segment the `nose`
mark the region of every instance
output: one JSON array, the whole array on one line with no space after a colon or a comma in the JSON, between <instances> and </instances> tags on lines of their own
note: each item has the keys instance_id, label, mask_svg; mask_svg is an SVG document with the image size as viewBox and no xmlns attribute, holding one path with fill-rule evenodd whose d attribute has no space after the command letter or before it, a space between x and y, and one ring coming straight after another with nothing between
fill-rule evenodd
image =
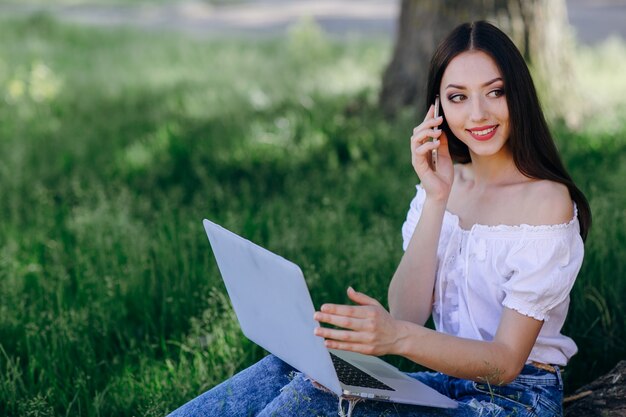
<instances>
[{"instance_id":1,"label":"nose","mask_svg":"<svg viewBox=\"0 0 626 417\"><path fill-rule=\"evenodd\" d=\"M483 101L483 97L479 96L471 99L471 107L470 120L473 122L478 122L482 121L486 119L486 106Z\"/></svg>"}]
</instances>

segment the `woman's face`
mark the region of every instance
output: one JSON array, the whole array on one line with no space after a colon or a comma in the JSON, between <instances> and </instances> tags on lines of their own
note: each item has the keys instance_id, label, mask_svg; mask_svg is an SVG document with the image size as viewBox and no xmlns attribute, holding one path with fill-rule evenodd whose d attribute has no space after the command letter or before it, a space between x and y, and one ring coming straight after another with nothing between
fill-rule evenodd
<instances>
[{"instance_id":1,"label":"woman's face","mask_svg":"<svg viewBox=\"0 0 626 417\"><path fill-rule=\"evenodd\" d=\"M504 85L501 73L494 60L484 52L478 51L468 51L460 54L451 60L443 75L440 90L441 103L448 126L456 137L468 146L473 159L479 156L489 156L509 151L505 148L509 135L509 114Z\"/></svg>"}]
</instances>

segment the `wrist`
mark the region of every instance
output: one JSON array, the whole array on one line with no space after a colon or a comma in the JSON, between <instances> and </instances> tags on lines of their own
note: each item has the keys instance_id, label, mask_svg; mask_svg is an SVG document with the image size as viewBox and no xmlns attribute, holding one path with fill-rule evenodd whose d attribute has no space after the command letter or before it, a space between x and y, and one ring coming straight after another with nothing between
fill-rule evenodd
<instances>
[{"instance_id":1,"label":"wrist","mask_svg":"<svg viewBox=\"0 0 626 417\"><path fill-rule=\"evenodd\" d=\"M443 194L431 195L427 194L424 203L424 210L427 207L434 210L444 211L446 210L449 193L445 193L447 194Z\"/></svg>"},{"instance_id":2,"label":"wrist","mask_svg":"<svg viewBox=\"0 0 626 417\"><path fill-rule=\"evenodd\" d=\"M416 328L421 327L413 323L408 321L402 320L396 320L396 331L397 337L393 347L391 353L400 356L407 357L412 356L411 353L415 354L414 349L411 349L411 344L412 334Z\"/></svg>"}]
</instances>

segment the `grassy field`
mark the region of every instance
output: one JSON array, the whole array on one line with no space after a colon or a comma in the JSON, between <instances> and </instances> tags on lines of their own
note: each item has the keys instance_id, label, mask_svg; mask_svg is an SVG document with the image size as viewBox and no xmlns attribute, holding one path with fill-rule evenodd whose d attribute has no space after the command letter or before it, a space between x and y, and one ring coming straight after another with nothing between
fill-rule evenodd
<instances>
[{"instance_id":1,"label":"grassy field","mask_svg":"<svg viewBox=\"0 0 626 417\"><path fill-rule=\"evenodd\" d=\"M258 41L201 41L170 34L94 30L57 24L44 16L0 23L0 355L0 416L161 416L263 356L263 351L242 336L232 312L201 224L202 217L210 218L302 265L316 303L345 301L344 289L349 285L384 300L388 282L401 255L400 230L416 181L406 149L415 117L409 111L390 124L375 108L380 75L392 49L388 41L365 40L330 41L312 25L299 25L286 39ZM591 201L595 223L588 240L586 261L572 294L571 311L565 330L581 348L565 372L569 391L604 372L626 356L626 196L623 183L626 173L626 83L619 69L625 67L626 47L615 41L594 49L578 49L576 58L582 122L579 130L552 123L568 168ZM389 358L407 370L416 369L407 362Z\"/></svg>"}]
</instances>

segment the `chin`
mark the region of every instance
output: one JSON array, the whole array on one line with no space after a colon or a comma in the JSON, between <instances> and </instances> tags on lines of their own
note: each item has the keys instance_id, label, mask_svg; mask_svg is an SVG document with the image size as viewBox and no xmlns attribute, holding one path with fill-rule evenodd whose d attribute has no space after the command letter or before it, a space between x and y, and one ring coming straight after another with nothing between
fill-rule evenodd
<instances>
[{"instance_id":1,"label":"chin","mask_svg":"<svg viewBox=\"0 0 626 417\"><path fill-rule=\"evenodd\" d=\"M492 142L488 143L481 143L468 145L471 154L482 157L493 156L498 154L504 151L505 147L502 142Z\"/></svg>"}]
</instances>

